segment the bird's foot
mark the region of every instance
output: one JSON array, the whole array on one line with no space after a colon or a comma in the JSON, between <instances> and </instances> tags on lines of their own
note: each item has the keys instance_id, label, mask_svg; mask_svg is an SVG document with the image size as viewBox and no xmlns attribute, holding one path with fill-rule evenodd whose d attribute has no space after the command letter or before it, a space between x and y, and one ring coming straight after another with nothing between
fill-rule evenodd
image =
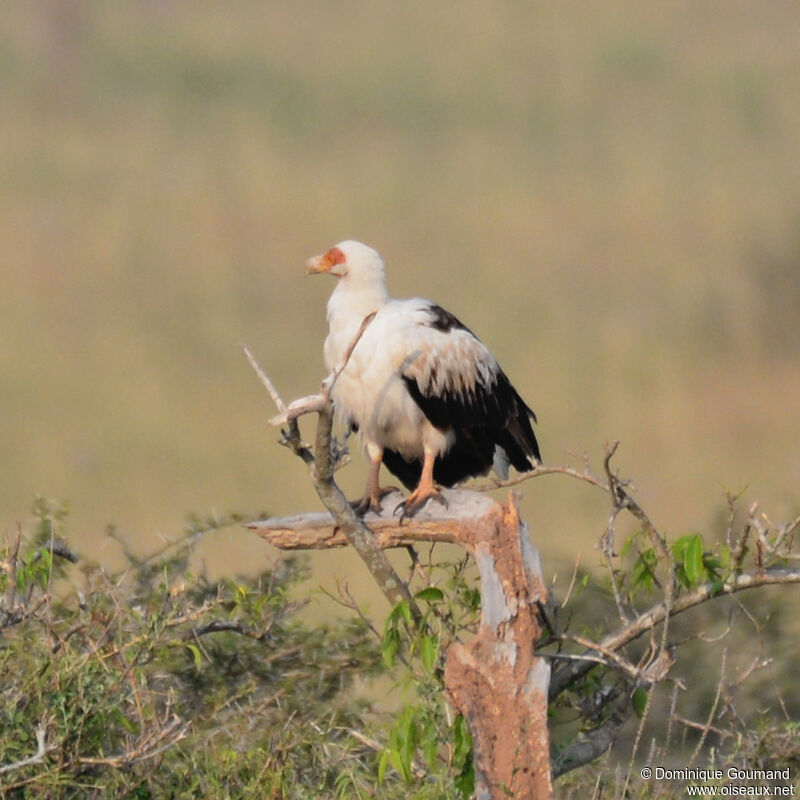
<instances>
[{"instance_id":1,"label":"bird's foot","mask_svg":"<svg viewBox=\"0 0 800 800\"><path fill-rule=\"evenodd\" d=\"M448 508L448 502L440 490L432 484L428 486L419 486L410 494L408 498L395 509L395 515L400 517L400 523L412 516L424 506L429 500L433 499L440 503L443 507Z\"/></svg>"},{"instance_id":2,"label":"bird's foot","mask_svg":"<svg viewBox=\"0 0 800 800\"><path fill-rule=\"evenodd\" d=\"M373 511L379 515L381 511L382 499L387 495L399 491L397 487L393 486L377 487L375 489L366 491L364 495L359 499L351 502L351 506L361 517L369 511Z\"/></svg>"}]
</instances>

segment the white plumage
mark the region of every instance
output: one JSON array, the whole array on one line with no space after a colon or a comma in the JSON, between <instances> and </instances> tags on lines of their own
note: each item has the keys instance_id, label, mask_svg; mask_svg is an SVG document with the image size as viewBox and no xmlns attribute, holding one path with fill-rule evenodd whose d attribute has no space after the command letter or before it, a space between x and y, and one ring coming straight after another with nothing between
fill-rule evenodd
<instances>
[{"instance_id":1,"label":"white plumage","mask_svg":"<svg viewBox=\"0 0 800 800\"><path fill-rule=\"evenodd\" d=\"M339 279L328 303L329 334L324 345L325 364L330 371L340 366L367 315L377 313L363 332L333 388L333 402L340 421L359 432L372 465L364 497L357 505L363 510L380 507L381 496L387 491L379 487L378 474L382 462L409 488L416 487L406 502L405 513L410 515L431 497L440 497L435 483L450 486L472 475L485 474L492 466L505 477L509 462L518 470L529 469L540 460L539 448L530 423L536 417L513 388L490 351L449 312L425 299L398 300L390 298L386 289L383 262L376 250L358 242L345 241L307 262L307 272L332 274Z\"/></svg>"}]
</instances>

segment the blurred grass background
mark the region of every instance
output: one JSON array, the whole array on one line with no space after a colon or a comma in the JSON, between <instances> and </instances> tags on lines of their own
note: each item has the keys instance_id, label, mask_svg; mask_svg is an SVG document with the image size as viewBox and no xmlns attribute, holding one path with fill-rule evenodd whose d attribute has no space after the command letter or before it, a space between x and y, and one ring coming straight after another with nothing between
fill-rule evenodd
<instances>
[{"instance_id":1,"label":"blurred grass background","mask_svg":"<svg viewBox=\"0 0 800 800\"><path fill-rule=\"evenodd\" d=\"M319 507L300 463L278 445L265 420L274 412L236 345L246 341L287 399L316 390L323 373L324 306L333 283L303 276L304 259L345 238L360 238L383 252L393 293L434 297L479 333L540 417L539 436L548 463L573 462L587 452L599 472L604 442L623 440L617 461L657 523L672 536L716 524L727 491L746 492L776 519L800 507L800 7L792 0L759 4L564 0L560 3L280 2L9 0L0 16L0 451L0 531L26 521L35 493L70 500L72 541L103 562L117 557L103 530L111 522L139 553L178 533L188 512L292 512ZM554 476L524 486L523 511L549 570L596 563L606 499ZM206 558L217 572L261 569L269 549L250 534L231 528L207 542ZM321 556L325 574L364 578L349 553ZM360 491L366 470L359 456L341 477L350 494Z\"/></svg>"}]
</instances>

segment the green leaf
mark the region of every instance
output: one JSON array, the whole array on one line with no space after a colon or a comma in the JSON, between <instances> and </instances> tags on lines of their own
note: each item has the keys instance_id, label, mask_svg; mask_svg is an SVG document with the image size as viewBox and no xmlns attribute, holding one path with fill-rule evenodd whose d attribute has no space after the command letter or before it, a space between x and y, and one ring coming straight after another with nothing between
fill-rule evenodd
<instances>
[{"instance_id":1,"label":"green leaf","mask_svg":"<svg viewBox=\"0 0 800 800\"><path fill-rule=\"evenodd\" d=\"M453 760L455 766L462 766L472 751L472 738L465 719L462 715L458 715L454 722L453 738L454 742L454 751Z\"/></svg>"},{"instance_id":2,"label":"green leaf","mask_svg":"<svg viewBox=\"0 0 800 800\"><path fill-rule=\"evenodd\" d=\"M421 745L424 757L429 768L433 769L438 758L439 744L439 737L437 728L433 720L428 719L422 727L422 732Z\"/></svg>"},{"instance_id":3,"label":"green leaf","mask_svg":"<svg viewBox=\"0 0 800 800\"><path fill-rule=\"evenodd\" d=\"M651 548L641 552L633 566L631 574L631 590L632 592L640 586L643 586L648 592L652 592L654 584L655 570L657 563L657 556L654 550Z\"/></svg>"},{"instance_id":4,"label":"green leaf","mask_svg":"<svg viewBox=\"0 0 800 800\"><path fill-rule=\"evenodd\" d=\"M676 561L682 562L686 551L689 545L689 541L692 537L692 535L685 535L676 540L672 545L672 553Z\"/></svg>"},{"instance_id":5,"label":"green leaf","mask_svg":"<svg viewBox=\"0 0 800 800\"><path fill-rule=\"evenodd\" d=\"M381 646L381 653L383 661L387 668L391 669L394 665L395 660L400 644L400 635L396 628L390 628L385 631Z\"/></svg>"},{"instance_id":6,"label":"green leaf","mask_svg":"<svg viewBox=\"0 0 800 800\"><path fill-rule=\"evenodd\" d=\"M420 655L423 666L429 673L433 672L438 656L438 644L432 636L424 635L421 641Z\"/></svg>"},{"instance_id":7,"label":"green leaf","mask_svg":"<svg viewBox=\"0 0 800 800\"><path fill-rule=\"evenodd\" d=\"M390 734L390 750L389 757L393 765L407 783L411 782L413 777L412 768L412 762L417 744L417 729L416 710L412 707L407 707L396 721Z\"/></svg>"},{"instance_id":8,"label":"green leaf","mask_svg":"<svg viewBox=\"0 0 800 800\"><path fill-rule=\"evenodd\" d=\"M723 565L722 560L718 557L711 555L704 555L703 559L703 563L704 567L707 572L712 572L720 569Z\"/></svg>"},{"instance_id":9,"label":"green leaf","mask_svg":"<svg viewBox=\"0 0 800 800\"><path fill-rule=\"evenodd\" d=\"M389 758L395 769L407 783L411 782L410 764L405 761L400 751L394 747L389 750Z\"/></svg>"},{"instance_id":10,"label":"green leaf","mask_svg":"<svg viewBox=\"0 0 800 800\"><path fill-rule=\"evenodd\" d=\"M479 588L473 588L471 589L467 589L464 593L464 603L467 608L472 611L477 611L480 607L481 597Z\"/></svg>"},{"instance_id":11,"label":"green leaf","mask_svg":"<svg viewBox=\"0 0 800 800\"><path fill-rule=\"evenodd\" d=\"M443 601L444 597L444 593L439 588L431 586L423 589L415 595L416 599L425 601L430 603Z\"/></svg>"},{"instance_id":12,"label":"green leaf","mask_svg":"<svg viewBox=\"0 0 800 800\"><path fill-rule=\"evenodd\" d=\"M704 549L702 537L698 534L694 534L690 538L685 551L683 561L684 570L689 581L692 585L696 585L700 581L704 575L703 554Z\"/></svg>"},{"instance_id":13,"label":"green leaf","mask_svg":"<svg viewBox=\"0 0 800 800\"><path fill-rule=\"evenodd\" d=\"M632 703L634 712L640 720L643 716L647 707L648 697L648 693L641 687L637 687L634 691L632 697Z\"/></svg>"},{"instance_id":14,"label":"green leaf","mask_svg":"<svg viewBox=\"0 0 800 800\"><path fill-rule=\"evenodd\" d=\"M186 644L187 649L192 653L193 658L195 666L199 669L201 668L203 662L202 655L200 649L196 645L192 644Z\"/></svg>"},{"instance_id":15,"label":"green leaf","mask_svg":"<svg viewBox=\"0 0 800 800\"><path fill-rule=\"evenodd\" d=\"M411 625L412 621L412 617L409 605L407 601L398 602L391 611L387 619L387 625L391 623L396 624L401 618Z\"/></svg>"},{"instance_id":16,"label":"green leaf","mask_svg":"<svg viewBox=\"0 0 800 800\"><path fill-rule=\"evenodd\" d=\"M692 585L688 578L686 575L682 562L676 565L675 574L678 581L685 589L691 589Z\"/></svg>"},{"instance_id":17,"label":"green leaf","mask_svg":"<svg viewBox=\"0 0 800 800\"><path fill-rule=\"evenodd\" d=\"M462 800L468 800L473 796L475 788L475 776L473 760L470 754L460 773L455 777L454 782L456 788L459 792Z\"/></svg>"},{"instance_id":18,"label":"green leaf","mask_svg":"<svg viewBox=\"0 0 800 800\"><path fill-rule=\"evenodd\" d=\"M381 754L378 765L377 775L378 783L383 783L385 776L386 771L388 764L390 753L389 749L385 749Z\"/></svg>"}]
</instances>

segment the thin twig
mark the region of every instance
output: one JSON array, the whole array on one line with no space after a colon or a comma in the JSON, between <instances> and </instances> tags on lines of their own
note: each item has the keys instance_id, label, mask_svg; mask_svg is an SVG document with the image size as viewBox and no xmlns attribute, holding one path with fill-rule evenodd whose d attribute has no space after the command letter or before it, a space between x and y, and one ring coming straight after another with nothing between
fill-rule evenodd
<instances>
[{"instance_id":1,"label":"thin twig","mask_svg":"<svg viewBox=\"0 0 800 800\"><path fill-rule=\"evenodd\" d=\"M687 767L692 767L700 753L704 744L708 734L712 727L712 723L717 709L725 679L725 672L727 656L727 648L723 648L721 658L720 676L715 697L706 722L696 746L687 764Z\"/></svg>"},{"instance_id":2,"label":"thin twig","mask_svg":"<svg viewBox=\"0 0 800 800\"><path fill-rule=\"evenodd\" d=\"M281 413L286 414L288 410L286 405L274 385L269 378L264 372L246 345L240 342L240 346L248 362L269 394L273 402Z\"/></svg>"},{"instance_id":3,"label":"thin twig","mask_svg":"<svg viewBox=\"0 0 800 800\"><path fill-rule=\"evenodd\" d=\"M755 503L750 507L747 521L735 544L731 549L731 554L730 563L732 572L736 572L740 570L746 553L746 546L749 535L752 528L752 520L756 512L758 505Z\"/></svg>"},{"instance_id":4,"label":"thin twig","mask_svg":"<svg viewBox=\"0 0 800 800\"><path fill-rule=\"evenodd\" d=\"M515 486L533 478L549 475L565 475L582 481L605 491L609 491L606 483L592 474L586 469L582 471L574 468L563 466L544 466L540 465L531 470L519 473L515 477L503 480L498 479L489 481L488 483L478 484L468 487L472 490L480 492L490 491L500 488Z\"/></svg>"},{"instance_id":5,"label":"thin twig","mask_svg":"<svg viewBox=\"0 0 800 800\"><path fill-rule=\"evenodd\" d=\"M734 735L732 731L727 730L714 726L708 724L708 722L704 723L700 723L686 718L680 715L674 715L671 719L687 728L701 731L705 734L709 733L713 733L722 738L726 738Z\"/></svg>"},{"instance_id":6,"label":"thin twig","mask_svg":"<svg viewBox=\"0 0 800 800\"><path fill-rule=\"evenodd\" d=\"M617 515L619 514L620 508L614 503L607 525L606 530L600 541L600 546L603 556L619 617L623 623L629 623L631 619L624 606L617 577L613 563L615 544L615 523Z\"/></svg>"},{"instance_id":7,"label":"thin twig","mask_svg":"<svg viewBox=\"0 0 800 800\"><path fill-rule=\"evenodd\" d=\"M576 557L576 558L570 583L567 590L565 598L561 604L561 608L566 608L571 596L572 591L575 584L581 556L580 550Z\"/></svg>"},{"instance_id":8,"label":"thin twig","mask_svg":"<svg viewBox=\"0 0 800 800\"><path fill-rule=\"evenodd\" d=\"M639 679L642 671L626 659L621 656L614 650L609 649L577 635L562 633L560 634L554 634L554 638L564 641L569 641L587 648L606 657L606 661L600 660L600 663L612 663L631 678L635 680ZM579 659L584 656L578 656Z\"/></svg>"}]
</instances>

